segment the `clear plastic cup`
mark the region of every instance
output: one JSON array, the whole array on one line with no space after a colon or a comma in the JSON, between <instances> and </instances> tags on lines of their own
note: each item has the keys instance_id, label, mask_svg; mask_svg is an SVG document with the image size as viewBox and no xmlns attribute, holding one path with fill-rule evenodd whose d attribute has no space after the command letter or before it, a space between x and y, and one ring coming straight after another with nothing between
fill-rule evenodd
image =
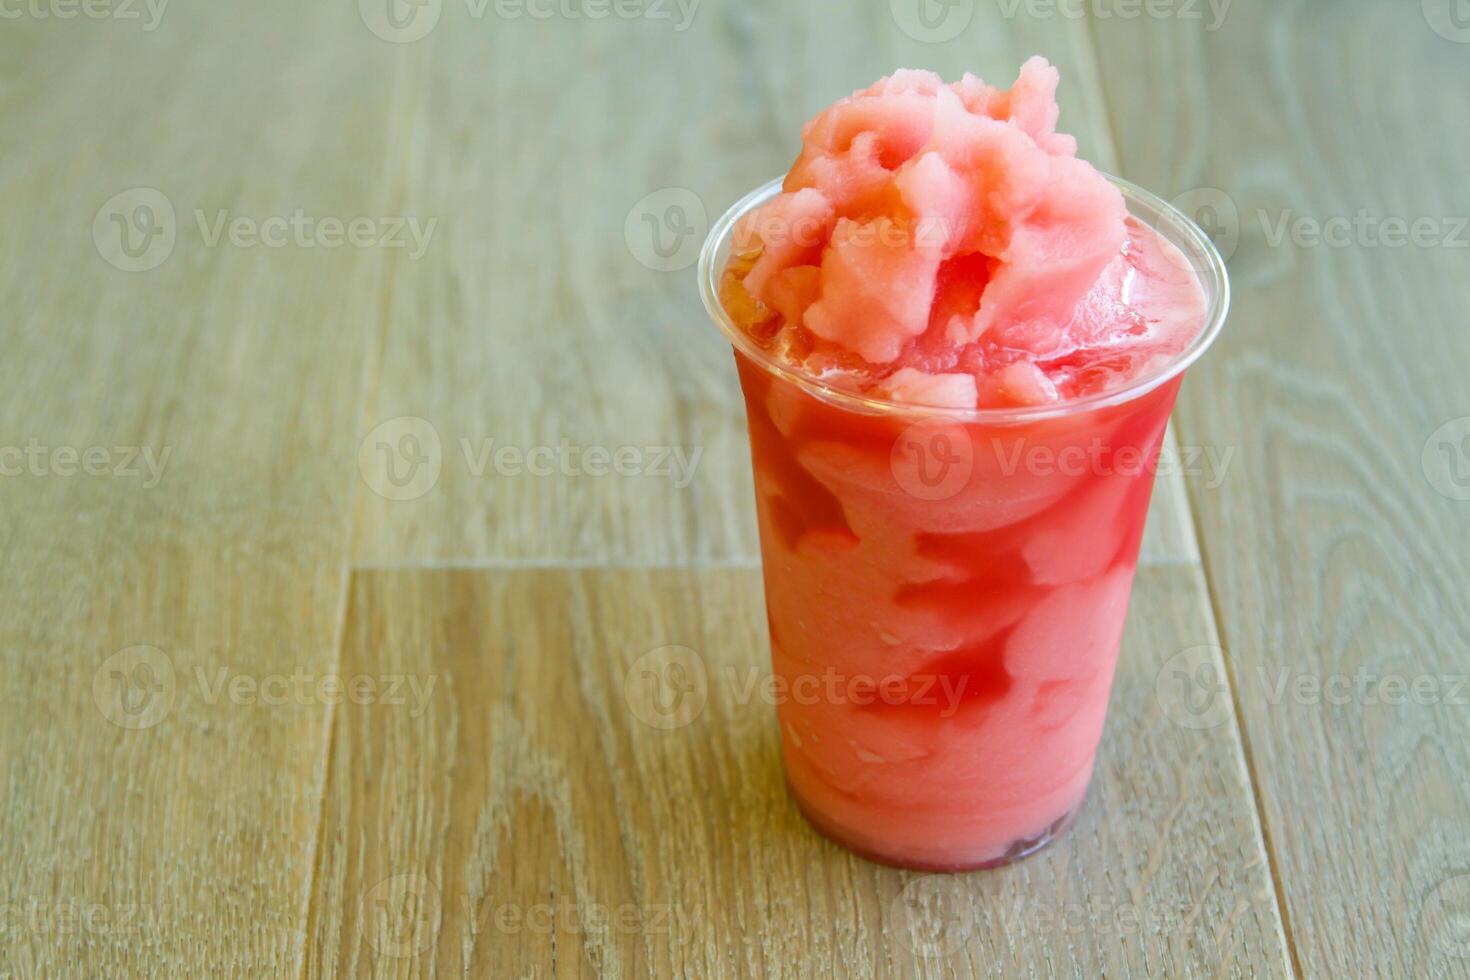
<instances>
[{"instance_id":1,"label":"clear plastic cup","mask_svg":"<svg viewBox=\"0 0 1470 980\"><path fill-rule=\"evenodd\" d=\"M1207 299L1206 321L1196 339L1172 361L1114 391L1061 403L1001 410L918 408L837 389L779 362L739 329L721 303L719 286L736 220L780 192L776 180L747 195L715 224L701 254L698 279L707 309L732 344L747 407L778 713L788 786L801 811L822 834L875 861L911 868L960 871L1003 864L1036 851L1061 834L1083 804L1102 727L1161 444L1183 372L1219 335L1229 303L1225 266L1206 234L1170 204L1121 179L1113 178L1133 214L1174 245L1196 273Z\"/></svg>"}]
</instances>

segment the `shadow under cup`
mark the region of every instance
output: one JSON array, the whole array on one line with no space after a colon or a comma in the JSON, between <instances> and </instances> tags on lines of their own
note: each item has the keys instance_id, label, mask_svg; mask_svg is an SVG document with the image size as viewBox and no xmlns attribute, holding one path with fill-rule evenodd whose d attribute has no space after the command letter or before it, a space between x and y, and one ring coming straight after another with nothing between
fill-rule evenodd
<instances>
[{"instance_id":1,"label":"shadow under cup","mask_svg":"<svg viewBox=\"0 0 1470 980\"><path fill-rule=\"evenodd\" d=\"M1097 749L1165 428L1185 369L1209 347L1224 322L1229 292L1223 263L1207 237L1173 206L1114 177L1133 215L1159 232L1192 266L1207 296L1207 320L1199 336L1173 361L1115 391L1059 404L1000 410L921 408L836 390L777 361L738 328L718 300L734 222L780 191L775 181L742 199L715 224L700 256L700 285L708 310L732 343L747 408L772 655L786 774L792 794L809 821L828 837L874 860L909 868L958 871L1002 864L1035 851L1060 834L1083 803Z\"/></svg>"}]
</instances>

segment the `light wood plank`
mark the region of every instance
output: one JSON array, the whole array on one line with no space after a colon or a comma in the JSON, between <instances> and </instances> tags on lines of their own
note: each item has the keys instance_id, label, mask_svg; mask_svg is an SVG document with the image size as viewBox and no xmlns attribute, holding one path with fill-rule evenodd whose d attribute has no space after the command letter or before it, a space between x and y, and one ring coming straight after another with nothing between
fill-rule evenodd
<instances>
[{"instance_id":1,"label":"light wood plank","mask_svg":"<svg viewBox=\"0 0 1470 980\"><path fill-rule=\"evenodd\" d=\"M169 455L162 480L30 475L0 479L1 588L11 601L0 615L0 900L42 915L0 943L0 972L40 976L99 973L280 975L296 972L311 880L331 706L317 693L301 704L237 704L210 694L222 668L251 680L334 671L352 504L366 560L478 558L543 561L752 559L754 539L743 431L729 356L697 310L686 272L652 273L623 244L624 221L637 198L698 173L708 213L788 162L799 122L834 96L904 62L1006 78L1033 49L1048 53L1070 79L1087 77L1086 39L1071 25L976 15L964 34L941 46L904 38L881 5L746 6L704 10L687 34L665 24L472 20L454 3L430 40L403 47L371 36L351 5L171 9L157 34L120 23L6 21L0 52L0 253L24 259L0 266L0 446L138 446ZM738 753L773 748L760 724L726 713L737 744L707 740L668 759L603 718L572 749L598 749L611 738L648 779L675 777L658 819L699 794L709 758L754 781L718 798L765 808L748 831L775 832L783 856L824 855L811 906L798 907L807 879L748 897L715 829L633 840L650 857L600 859L634 850L603 821L624 790L549 737L544 711L535 725L464 736L471 749L492 748L511 796L463 853L463 895L482 889L504 834L537 858L510 872L512 904L536 905L545 865L558 868L557 892L711 915L692 953L626 930L560 937L566 970L779 969L790 959L887 972L912 951L887 933L901 882L813 840L785 809L776 774ZM957 964L971 973L1040 956L1078 970L1221 956L1229 969L1274 971L1272 928L1230 721L1200 744L1205 773L1120 777L1114 809L1129 815L1124 781L1160 795L1213 792L1204 820L1156 823L1157 848L1109 838L1100 853L1144 865L1135 873L1029 863L1004 888L938 898L987 926ZM715 613L686 604L672 574L546 577L528 586L466 585L472 620L488 597L566 600L600 618L557 628L554 605L530 614L535 642L587 658L593 630L629 592L647 622L755 637L759 594L753 572L707 573ZM203 246L195 212L289 216L297 207L316 217L407 216L439 223L424 258L386 250ZM556 445L563 436L574 446L674 446L705 453L687 489L662 478L474 478L463 447ZM135 185L157 188L177 208L178 242L159 268L128 274L104 264L90 236L94 216L109 195ZM1198 886L1213 938L1137 938L1091 913L1082 934L1015 920L1017 900L1054 912L1129 904L1155 926ZM364 956L327 897L397 853L324 856L311 935L325 937L315 966ZM146 729L124 729L109 655L146 643L169 709ZM442 804L463 770L395 742L375 758L414 761L433 794L372 797L373 821L408 819ZM419 426L381 421L423 415L440 438L441 481L421 498L387 480L379 445L418 452ZM1196 557L1178 481L1160 484L1144 555L1168 563ZM1247 875L1223 891L1199 867L1156 888L1151 866L1166 844L1191 849L1225 820L1208 851ZM1066 123L1101 162L1107 139L1095 90L1072 86ZM471 962L541 964L554 936L524 929ZM707 892L675 877L684 845L725 870ZM1187 569L1188 611L1162 616L1192 636L1212 637ZM743 942L746 923L795 919L802 924L760 946ZM533 692L556 705L591 699L539 677ZM402 911L392 883L368 907ZM455 717L484 717L476 688ZM592 790L566 790L569 772Z\"/></svg>"},{"instance_id":2,"label":"light wood plank","mask_svg":"<svg viewBox=\"0 0 1470 980\"><path fill-rule=\"evenodd\" d=\"M308 962L310 976L551 975L1285 976L1288 967L1228 699L1202 724L1178 725L1182 703L1159 695L1159 673L1214 635L1198 572L1154 568L1141 573L1091 797L1076 827L1052 849L1008 869L960 876L922 876L858 860L808 829L785 795L772 704L743 696L745 678L767 670L760 576L753 570L371 572L355 576L343 661L345 676L412 678L428 695L416 703L345 705L338 714ZM671 644L692 649L708 680L686 726L664 729L645 724L627 696L626 679L647 653Z\"/></svg>"},{"instance_id":3,"label":"light wood plank","mask_svg":"<svg viewBox=\"0 0 1470 980\"><path fill-rule=\"evenodd\" d=\"M1470 298L1470 249L1446 240L1470 213L1463 166L1470 150L1463 95L1470 87L1470 46L1454 40L1449 4L1235 4L1218 32L1181 20L1095 23L1103 72L1127 175L1167 195L1214 187L1187 200L1216 205L1211 224L1228 227L1233 204L1239 234L1223 234L1235 283L1235 308L1218 348L1196 368L1177 419L1181 439L1238 450L1222 488L1192 493L1212 582L1301 975L1464 976L1467 965L1453 922L1464 914L1470 855L1470 726L1463 689L1470 618L1464 599L1469 578L1470 503L1455 498L1469 462L1448 422L1470 416L1463 371L1470 352L1464 313ZM1281 220L1355 218L1361 209L1372 218L1429 219L1439 244L1389 247L1350 227L1343 246L1274 239ZM1421 702L1381 703L1393 687L1358 687L1360 672L1419 681ZM1311 690L1320 684L1349 685L1325 696Z\"/></svg>"},{"instance_id":4,"label":"light wood plank","mask_svg":"<svg viewBox=\"0 0 1470 980\"><path fill-rule=\"evenodd\" d=\"M254 680L333 668L344 598L362 380L379 327L378 266L393 257L367 249L206 247L193 210L248 217L386 215L393 144L379 114L391 106L394 51L364 31L352 6L262 2L246 6L172 4L155 32L125 21L7 19L0 33L0 231L0 447L106 447L109 466L132 466L116 447L145 447L164 465L161 477L73 473L64 458L0 481L0 823L0 973L9 976L284 976L296 973L318 822L330 708L322 703L249 704L213 690L221 669ZM107 264L92 237L94 216L115 193L139 185L157 189L175 208L175 246L155 269L130 273ZM150 674L112 655L143 644Z\"/></svg>"},{"instance_id":5,"label":"light wood plank","mask_svg":"<svg viewBox=\"0 0 1470 980\"><path fill-rule=\"evenodd\" d=\"M381 378L364 427L387 426L389 448L412 436L397 464L406 475L412 455L429 461L419 482L400 493L371 480L357 512L357 558L366 563L491 559L676 560L752 557L757 549L742 405L729 352L698 305L691 264L707 224L745 191L789 167L803 122L829 102L904 64L933 68L954 79L967 69L1006 83L1033 52L1050 56L1064 72L1064 126L1079 135L1083 152L1107 164L1111 150L1081 23L1033 20L976 4L962 34L943 43L925 43L905 34L886 5L763 3L697 6L686 31L676 21L502 18L447 2L431 33L411 47L417 69L405 193L411 212L441 219L436 246L418 262L399 265L388 290L391 313ZM1161 480L1144 554L1145 561L1197 561L1180 482ZM641 219L683 206L689 235L664 238L687 247L662 262ZM625 446L637 476L591 475L581 463L586 450L614 452ZM695 463L655 474L657 454L675 449ZM539 449L541 474L517 457Z\"/></svg>"}]
</instances>

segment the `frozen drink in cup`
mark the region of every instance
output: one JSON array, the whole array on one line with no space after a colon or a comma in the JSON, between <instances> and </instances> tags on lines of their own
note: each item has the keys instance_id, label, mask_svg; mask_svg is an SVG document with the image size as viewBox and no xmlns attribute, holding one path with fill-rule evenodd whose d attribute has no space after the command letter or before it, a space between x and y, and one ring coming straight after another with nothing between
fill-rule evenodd
<instances>
[{"instance_id":1,"label":"frozen drink in cup","mask_svg":"<svg viewBox=\"0 0 1470 980\"><path fill-rule=\"evenodd\" d=\"M1015 860L1053 840L1076 814L1086 793L1099 740L1162 440L1184 369L1206 349L1223 321L1228 297L1223 265L1206 236L1170 205L1077 159L1075 140L1057 132L1056 69L1034 57L1007 91L968 76L951 85L926 71L900 71L824 110L803 129L803 150L785 179L752 192L716 224L701 256L700 283L708 309L732 343L746 403L755 479L771 650L787 779L796 804L822 833L876 861L931 870L974 869Z\"/></svg>"}]
</instances>

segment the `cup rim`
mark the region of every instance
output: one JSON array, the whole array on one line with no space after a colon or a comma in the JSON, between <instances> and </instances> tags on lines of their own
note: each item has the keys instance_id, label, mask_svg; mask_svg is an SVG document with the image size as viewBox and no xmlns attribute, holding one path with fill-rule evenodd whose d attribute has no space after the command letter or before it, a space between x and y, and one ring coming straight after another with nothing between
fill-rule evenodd
<instances>
[{"instance_id":1,"label":"cup rim","mask_svg":"<svg viewBox=\"0 0 1470 980\"><path fill-rule=\"evenodd\" d=\"M784 177L772 179L742 196L713 224L702 246L698 261L699 290L706 310L736 350L766 371L792 383L821 400L859 413L936 418L947 421L1004 424L1055 418L1117 405L1139 398L1176 378L1211 346L1223 327L1230 304L1230 286L1225 264L1213 242L1193 220L1168 201L1119 176L1099 171L1121 191L1130 212L1185 253L1207 295L1206 325L1183 351L1166 363L1116 389L1069 400L1045 404L999 408L937 406L889 400L837 387L780 361L735 324L719 300L719 285L727 245L740 218L779 194Z\"/></svg>"}]
</instances>

